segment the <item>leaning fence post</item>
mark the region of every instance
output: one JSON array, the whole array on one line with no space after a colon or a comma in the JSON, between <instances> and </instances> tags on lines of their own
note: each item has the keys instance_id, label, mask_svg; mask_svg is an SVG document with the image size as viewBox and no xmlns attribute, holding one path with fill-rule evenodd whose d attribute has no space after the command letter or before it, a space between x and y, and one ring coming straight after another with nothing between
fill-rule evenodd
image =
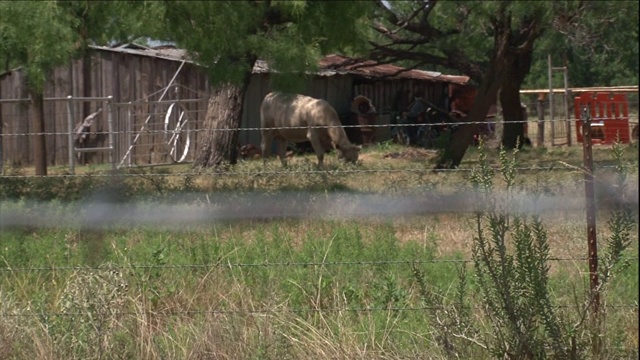
<instances>
[{"instance_id":1,"label":"leaning fence post","mask_svg":"<svg viewBox=\"0 0 640 360\"><path fill-rule=\"evenodd\" d=\"M593 297L593 311L592 315L594 320L597 319L600 301L599 296L598 259L596 233L596 213L595 194L593 168L592 143L590 127L590 113L589 109L586 105L582 111L583 157L585 188L585 194L587 221L588 259L589 268L590 286L591 293Z\"/></svg>"},{"instance_id":2,"label":"leaning fence post","mask_svg":"<svg viewBox=\"0 0 640 360\"><path fill-rule=\"evenodd\" d=\"M73 131L75 122L74 123L72 100L72 95L67 96L68 102L67 100L68 124L68 149L69 167L69 171L71 175L75 175L75 150L74 135Z\"/></svg>"}]
</instances>

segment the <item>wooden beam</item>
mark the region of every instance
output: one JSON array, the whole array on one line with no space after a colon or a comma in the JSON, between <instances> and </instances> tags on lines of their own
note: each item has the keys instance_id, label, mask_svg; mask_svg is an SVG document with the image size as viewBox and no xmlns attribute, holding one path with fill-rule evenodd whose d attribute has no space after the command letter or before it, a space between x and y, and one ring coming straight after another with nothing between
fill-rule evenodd
<instances>
[{"instance_id":1,"label":"wooden beam","mask_svg":"<svg viewBox=\"0 0 640 360\"><path fill-rule=\"evenodd\" d=\"M570 88L569 90L574 93L587 92L608 92L631 93L638 92L638 86L614 86L610 87L592 87ZM522 94L530 94L549 93L549 89L524 89L519 91ZM563 88L554 88L553 91L555 93L564 93L565 89Z\"/></svg>"}]
</instances>

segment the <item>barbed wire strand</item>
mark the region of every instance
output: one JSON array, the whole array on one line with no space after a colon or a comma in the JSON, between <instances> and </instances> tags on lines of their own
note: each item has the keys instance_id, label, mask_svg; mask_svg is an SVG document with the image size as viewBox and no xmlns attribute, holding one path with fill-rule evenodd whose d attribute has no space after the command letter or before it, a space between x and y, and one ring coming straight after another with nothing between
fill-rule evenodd
<instances>
[{"instance_id":1,"label":"barbed wire strand","mask_svg":"<svg viewBox=\"0 0 640 360\"><path fill-rule=\"evenodd\" d=\"M108 270L143 269L160 269L164 270L187 269L235 268L253 268L276 267L307 267L330 266L367 266L390 265L404 265L443 264L447 263L456 264L474 263L473 259L431 259L427 260L390 260L368 261L342 261L320 262L269 262L269 261L254 263L227 263L219 262L208 264L172 264L174 265L142 264L112 265L94 266L52 266L30 267L1 267L0 272L11 272L9 273L43 271L47 272L66 271L85 271ZM569 261L588 261L589 257L555 257L547 260L560 262ZM620 261L635 261L639 259L638 257L624 257Z\"/></svg>"},{"instance_id":2,"label":"barbed wire strand","mask_svg":"<svg viewBox=\"0 0 640 360\"><path fill-rule=\"evenodd\" d=\"M199 171L197 170L185 172L161 173L123 173L122 170L135 170L152 166L164 166L177 165L173 163L160 163L156 164L129 166L123 166L119 171L113 172L98 173L70 174L66 173L62 174L33 175L29 174L10 174L0 175L0 178L14 178L18 179L23 178L39 178L43 179L58 178L80 178L97 177L95 178L140 177L209 176L214 175L219 176L258 175L290 175L294 176L302 174L325 174L330 175L362 173L401 173L405 172L424 173L433 172L437 173L460 172L473 172L474 168L432 169L432 167L401 169L382 168L378 169L318 169L314 170L310 169L306 170L299 169L285 170L261 170L249 171L225 170ZM583 173L582 165L576 164L574 165L562 163L563 164L548 166L538 166L514 167L513 169L517 171L563 171ZM597 169L615 169L617 165L599 165ZM498 167L490 167L496 171L501 169ZM189 164L186 161L179 164Z\"/></svg>"},{"instance_id":3,"label":"barbed wire strand","mask_svg":"<svg viewBox=\"0 0 640 360\"><path fill-rule=\"evenodd\" d=\"M378 312L401 311L413 311L444 310L449 308L443 305L441 306L401 307L373 307L351 308L289 308L281 306L267 309L237 309L239 310L227 309L195 310L133 311L124 311L106 312L102 315L117 316L121 316L125 315L130 316L143 314L157 316L170 316L183 314L196 315L206 314L223 315L263 315L289 313L314 312L321 312L325 313L334 312ZM25 317L64 316L73 317L91 314L95 316L96 312L44 312L14 313L3 312L0 317ZM611 309L638 309L638 303L633 304L605 304L604 307ZM574 305L555 305L554 308L559 309L567 309L578 308ZM480 310L485 308L482 306L469 306L468 309Z\"/></svg>"},{"instance_id":4,"label":"barbed wire strand","mask_svg":"<svg viewBox=\"0 0 640 360\"><path fill-rule=\"evenodd\" d=\"M191 129L182 130L183 133L190 132L196 133L201 132L218 132L241 131L259 131L267 129L272 130L285 130L314 128L319 129L325 129L338 127L347 128L375 128L398 127L422 127L445 126L477 125L486 124L497 124L504 121L462 121L458 122L416 123L379 124L363 125L333 125L311 126L288 126L264 128L260 127L223 128ZM131 135L136 134L172 134L174 130L157 129L159 130L146 130L136 131L132 130L112 131L93 131L85 132L84 134L94 135L117 134L127 134ZM69 131L64 132L38 132L16 133L0 133L0 137L21 136L38 136L43 135L47 136L62 135L70 135ZM532 121L528 120L508 121L508 123L538 123L542 122L557 123L563 123L567 121L579 121L574 119L567 120L565 119L541 120ZM604 121L610 118L592 118L591 122Z\"/></svg>"}]
</instances>

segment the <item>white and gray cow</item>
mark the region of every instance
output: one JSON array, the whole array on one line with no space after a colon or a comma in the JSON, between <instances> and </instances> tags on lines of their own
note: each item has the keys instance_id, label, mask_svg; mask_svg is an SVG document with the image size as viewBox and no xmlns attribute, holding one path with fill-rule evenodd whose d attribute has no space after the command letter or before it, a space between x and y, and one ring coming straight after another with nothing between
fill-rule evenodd
<instances>
[{"instance_id":1,"label":"white and gray cow","mask_svg":"<svg viewBox=\"0 0 640 360\"><path fill-rule=\"evenodd\" d=\"M271 155L272 140L277 140L277 152L282 163L286 165L286 149L288 141L297 142L310 141L318 160L318 167L322 167L325 152L333 148L337 149L338 157L354 164L358 159L360 147L351 144L342 126L336 111L327 101L297 94L288 94L276 92L270 92L264 99L260 107L262 140L261 147L264 160Z\"/></svg>"}]
</instances>

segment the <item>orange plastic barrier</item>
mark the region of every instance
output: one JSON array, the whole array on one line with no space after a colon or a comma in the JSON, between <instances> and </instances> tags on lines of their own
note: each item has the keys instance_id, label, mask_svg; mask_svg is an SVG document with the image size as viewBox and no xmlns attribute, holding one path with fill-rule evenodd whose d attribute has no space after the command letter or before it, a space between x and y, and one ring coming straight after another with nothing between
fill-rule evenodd
<instances>
[{"instance_id":1,"label":"orange plastic barrier","mask_svg":"<svg viewBox=\"0 0 640 360\"><path fill-rule=\"evenodd\" d=\"M625 94L613 94L613 97L609 92L599 93L586 92L574 98L574 102L576 131L578 143L583 141L582 126L582 108L588 106L591 117L591 135L593 144L614 144L618 138L621 143L629 143L630 139L628 107L628 100Z\"/></svg>"}]
</instances>

